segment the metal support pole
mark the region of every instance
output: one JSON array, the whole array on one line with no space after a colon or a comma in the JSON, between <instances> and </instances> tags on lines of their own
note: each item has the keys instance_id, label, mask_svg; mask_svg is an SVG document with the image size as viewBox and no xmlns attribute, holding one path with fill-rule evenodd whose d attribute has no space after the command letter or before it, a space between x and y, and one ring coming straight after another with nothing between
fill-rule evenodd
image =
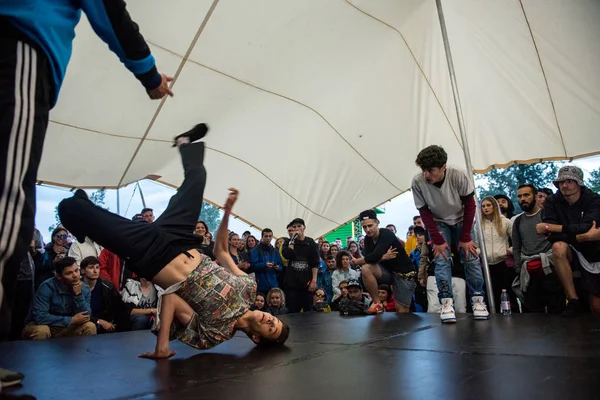
<instances>
[{"instance_id":1,"label":"metal support pole","mask_svg":"<svg viewBox=\"0 0 600 400\"><path fill-rule=\"evenodd\" d=\"M142 203L144 209L145 207L146 209L146 205L143 193L140 185L138 181L137 183L137 187L139 190Z\"/></svg>"},{"instance_id":2,"label":"metal support pole","mask_svg":"<svg viewBox=\"0 0 600 400\"><path fill-rule=\"evenodd\" d=\"M436 0L436 4L437 8L448 67L455 105L466 166L470 174L473 185L475 188L475 182L469 148L464 123L462 109L451 52L441 0ZM495 313L496 309L494 299L489 266L487 261L485 244L483 236L480 213L478 204L475 218L476 222L476 232L479 239L479 247L481 251L480 259L483 266L484 278L487 289L488 305L491 313Z\"/></svg>"},{"instance_id":3,"label":"metal support pole","mask_svg":"<svg viewBox=\"0 0 600 400\"><path fill-rule=\"evenodd\" d=\"M120 192L118 188L116 190L117 207L117 214L120 215Z\"/></svg>"}]
</instances>

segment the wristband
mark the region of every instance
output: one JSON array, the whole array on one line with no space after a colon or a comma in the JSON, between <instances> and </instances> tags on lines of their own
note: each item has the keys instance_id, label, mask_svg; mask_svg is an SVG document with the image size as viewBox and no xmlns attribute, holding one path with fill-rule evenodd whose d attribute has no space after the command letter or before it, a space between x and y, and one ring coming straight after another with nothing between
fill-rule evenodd
<instances>
[{"instance_id":1,"label":"wristband","mask_svg":"<svg viewBox=\"0 0 600 400\"><path fill-rule=\"evenodd\" d=\"M229 216L231 214L231 210L227 209L225 209L225 215Z\"/></svg>"}]
</instances>

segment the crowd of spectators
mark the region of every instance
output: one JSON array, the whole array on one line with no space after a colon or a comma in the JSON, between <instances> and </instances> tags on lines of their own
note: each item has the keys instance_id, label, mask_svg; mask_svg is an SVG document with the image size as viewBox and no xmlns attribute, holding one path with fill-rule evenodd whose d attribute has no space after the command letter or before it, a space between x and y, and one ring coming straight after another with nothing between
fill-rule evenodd
<instances>
[{"instance_id":1,"label":"crowd of spectators","mask_svg":"<svg viewBox=\"0 0 600 400\"><path fill-rule=\"evenodd\" d=\"M520 213L507 195L499 194L482 199L479 209L495 304L499 305L502 289L510 294L512 312L535 312L558 313L568 317L591 311L600 313L600 230L595 226L600 219L600 196L584 186L582 170L573 166L562 167L554 183L558 192L524 183L518 187ZM17 285L20 295L14 307L9 339L36 339L148 329L152 327L162 289L128 271L126 261L88 239L81 243L74 241L63 227L59 226L52 232L49 243L44 244L41 234L36 229L27 258L23 261ZM365 286L365 266L357 260L368 259L369 249L365 249L365 236L338 238L330 243L322 237L315 240L305 235L306 226L302 219L296 218L287 225L288 237L274 238L272 229L263 229L258 239L248 231L241 234L230 232L228 246L231 256L240 269L256 275L258 291L253 308L277 315L289 313L338 311L343 315L366 314L378 302L386 312L399 311L396 281L377 285L375 301ZM413 273L404 271L400 274L415 282L408 311L438 313L443 312L436 272L440 267L430 229L424 225L422 214L414 217L413 222L398 241L410 262ZM468 301L470 286L465 277L464 259L453 242L447 262L450 266L451 290L454 308L458 313L473 312L473 303ZM205 222L199 220L194 233L202 238L199 250L213 259L214 237ZM147 207L132 219L141 223L153 223L153 210ZM385 228L397 236L396 225L390 224ZM388 252L379 262L397 255ZM481 245L476 240L478 256Z\"/></svg>"}]
</instances>

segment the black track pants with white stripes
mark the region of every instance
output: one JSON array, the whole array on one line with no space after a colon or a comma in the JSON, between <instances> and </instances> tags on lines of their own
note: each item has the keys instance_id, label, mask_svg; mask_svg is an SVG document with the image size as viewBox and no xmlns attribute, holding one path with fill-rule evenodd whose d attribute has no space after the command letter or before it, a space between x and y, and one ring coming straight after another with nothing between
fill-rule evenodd
<instances>
[{"instance_id":1,"label":"black track pants with white stripes","mask_svg":"<svg viewBox=\"0 0 600 400\"><path fill-rule=\"evenodd\" d=\"M33 236L34 221L36 204L35 185L47 127L52 93L52 78L47 58L42 51L17 38L2 32L0 36L0 276L2 280L0 287L0 302L5 302L0 320L0 335L5 334L9 327L12 306L16 298L17 276L21 262L25 257Z\"/></svg>"}]
</instances>

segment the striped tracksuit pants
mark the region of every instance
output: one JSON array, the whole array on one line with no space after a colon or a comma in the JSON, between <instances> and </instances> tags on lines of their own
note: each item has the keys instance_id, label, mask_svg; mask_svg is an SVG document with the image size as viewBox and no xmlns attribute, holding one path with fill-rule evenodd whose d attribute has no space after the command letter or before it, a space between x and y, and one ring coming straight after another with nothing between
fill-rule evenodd
<instances>
[{"instance_id":1,"label":"striped tracksuit pants","mask_svg":"<svg viewBox=\"0 0 600 400\"><path fill-rule=\"evenodd\" d=\"M12 306L16 298L17 276L22 261L33 238L33 233L36 203L35 185L47 127L53 84L49 63L44 53L15 30L5 27L0 30L0 278L0 304L4 301L0 321L0 340L9 328Z\"/></svg>"}]
</instances>

